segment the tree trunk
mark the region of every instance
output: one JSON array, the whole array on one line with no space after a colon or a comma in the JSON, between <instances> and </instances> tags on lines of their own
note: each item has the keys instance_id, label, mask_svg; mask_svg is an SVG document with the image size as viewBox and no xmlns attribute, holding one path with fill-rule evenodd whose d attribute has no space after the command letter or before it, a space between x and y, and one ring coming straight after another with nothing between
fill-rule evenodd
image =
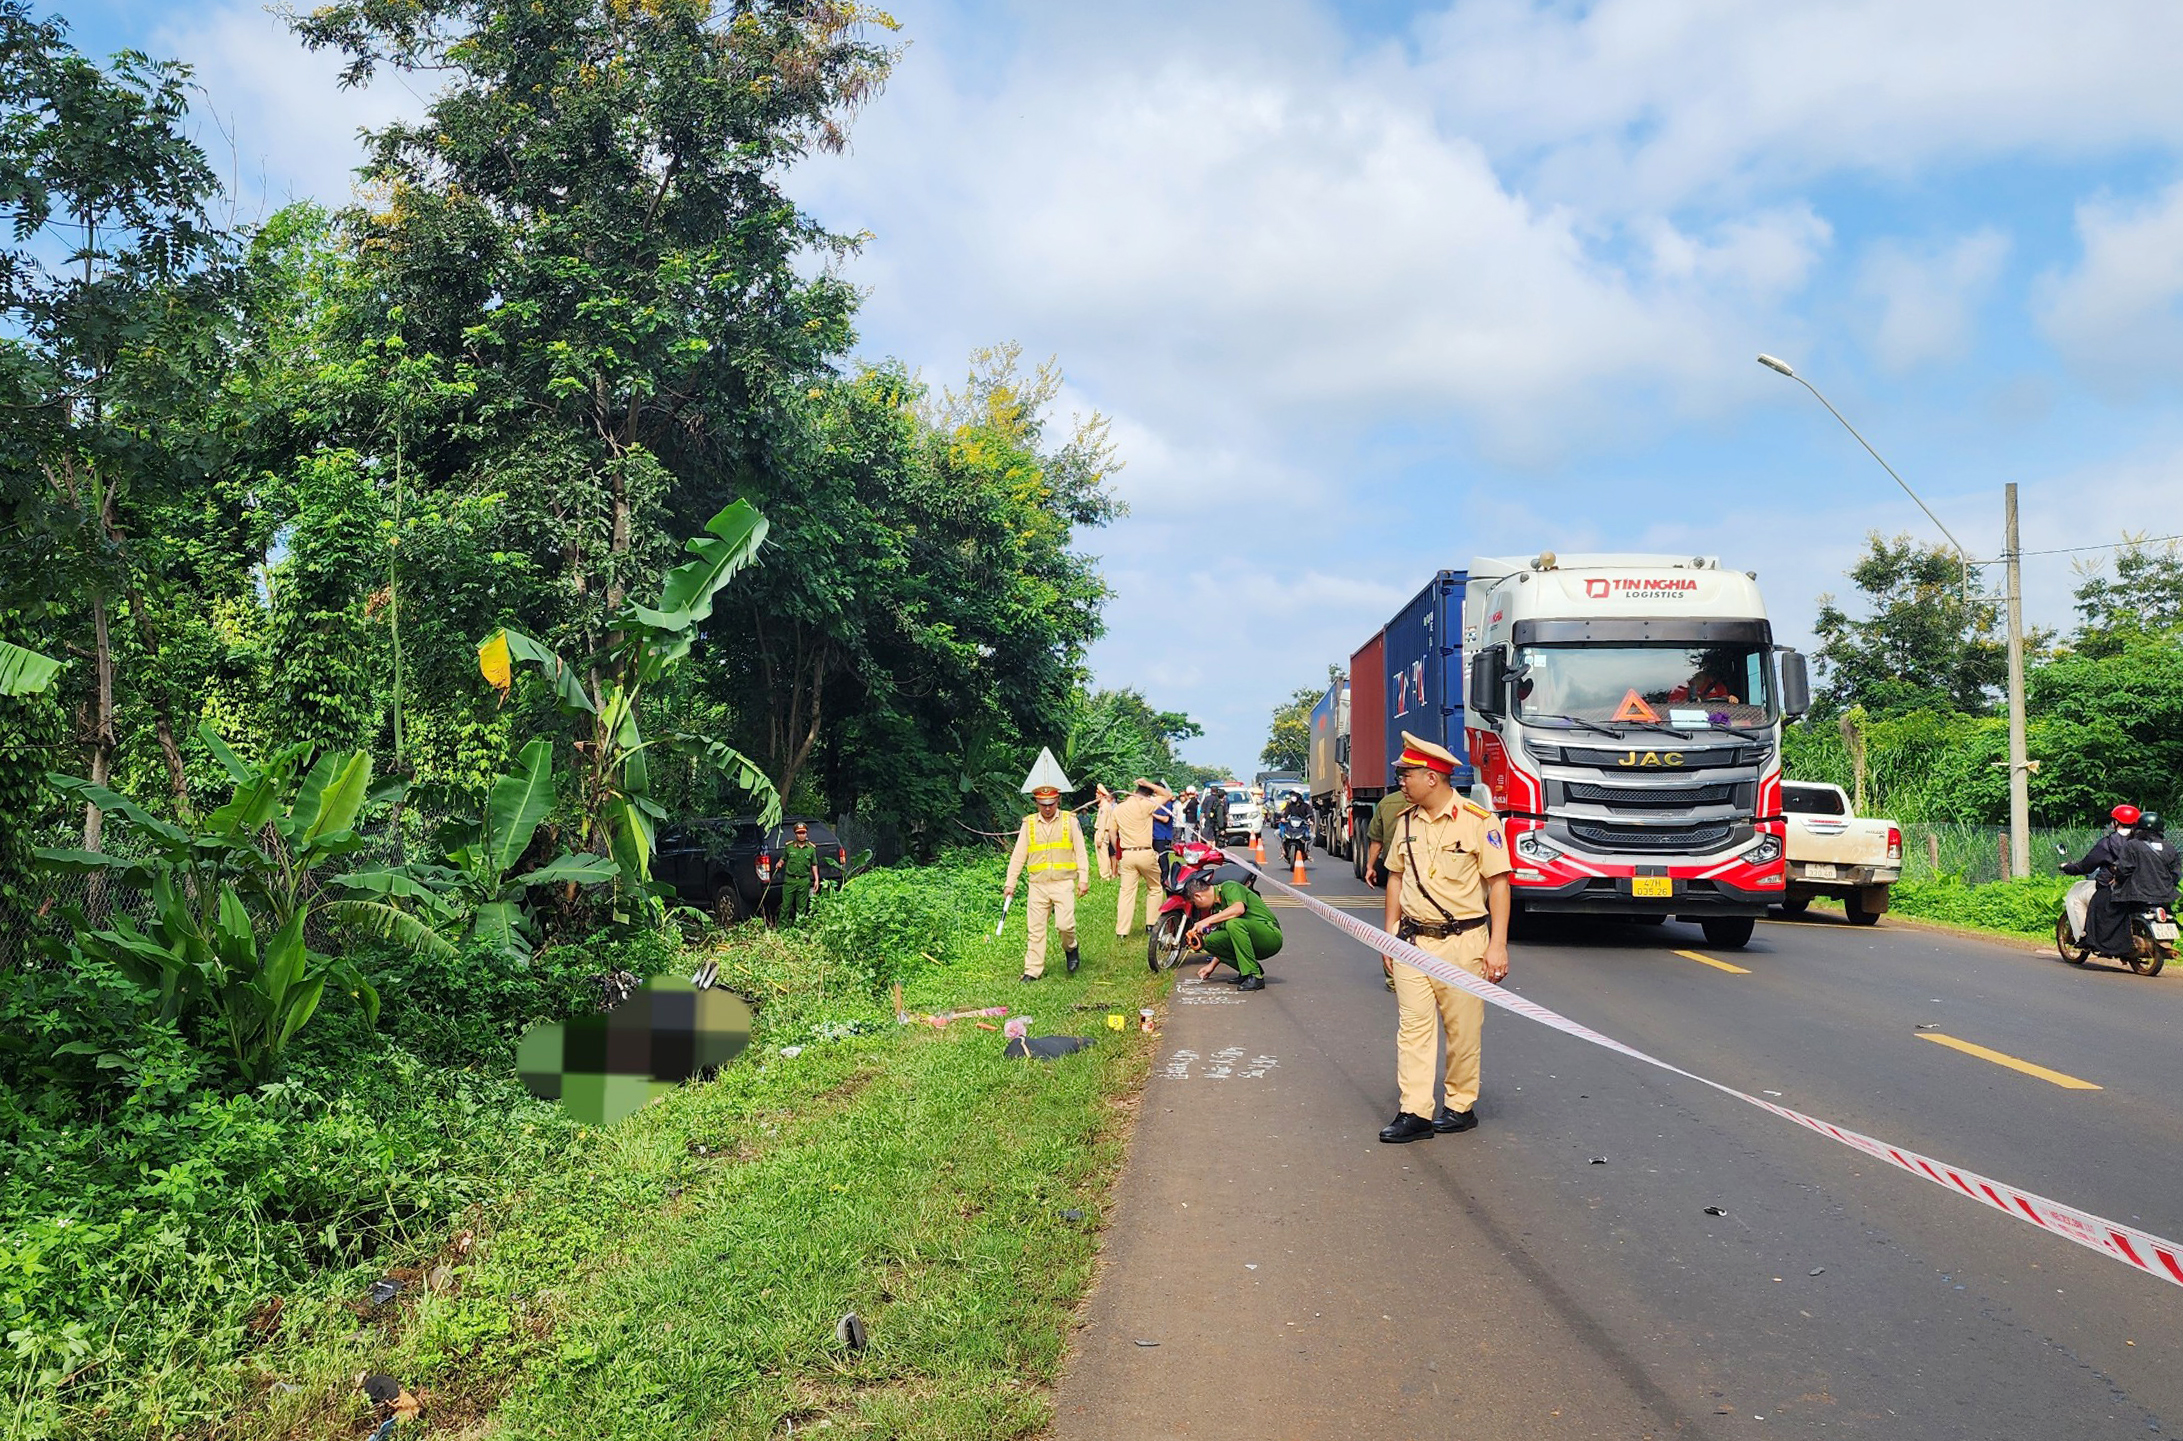
<instances>
[{"instance_id":1,"label":"tree trunk","mask_svg":"<svg viewBox=\"0 0 2183 1441\"><path fill-rule=\"evenodd\" d=\"M822 701L824 681L830 658L830 644L822 641L811 658L808 712L808 724L803 727L800 738L795 740L779 783L780 794L785 803L820 734L823 712ZM796 720L792 712L791 725ZM799 675L797 685L802 683Z\"/></svg>"},{"instance_id":2,"label":"tree trunk","mask_svg":"<svg viewBox=\"0 0 2183 1441\"><path fill-rule=\"evenodd\" d=\"M89 777L93 785L104 787L109 783L117 741L114 700L114 666L106 598L95 594L92 603L94 635L95 690L89 735L90 753ZM103 827L103 812L96 804L86 803L82 848L93 853L100 850Z\"/></svg>"}]
</instances>

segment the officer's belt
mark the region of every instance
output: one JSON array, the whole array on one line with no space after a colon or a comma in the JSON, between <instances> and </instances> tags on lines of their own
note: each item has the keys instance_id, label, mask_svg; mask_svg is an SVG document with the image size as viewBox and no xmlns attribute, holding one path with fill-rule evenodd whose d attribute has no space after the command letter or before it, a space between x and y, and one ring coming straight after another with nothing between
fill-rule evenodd
<instances>
[{"instance_id":1,"label":"officer's belt","mask_svg":"<svg viewBox=\"0 0 2183 1441\"><path fill-rule=\"evenodd\" d=\"M1406 941L1413 941L1420 938L1443 939L1454 937L1487 924L1489 917L1485 915L1456 919L1445 922L1422 922L1406 914L1399 919L1397 937Z\"/></svg>"}]
</instances>

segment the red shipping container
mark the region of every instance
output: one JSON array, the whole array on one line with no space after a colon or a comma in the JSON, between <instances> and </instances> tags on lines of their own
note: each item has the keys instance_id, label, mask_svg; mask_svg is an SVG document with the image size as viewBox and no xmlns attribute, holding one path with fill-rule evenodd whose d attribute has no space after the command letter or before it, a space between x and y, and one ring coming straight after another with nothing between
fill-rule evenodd
<instances>
[{"instance_id":1,"label":"red shipping container","mask_svg":"<svg viewBox=\"0 0 2183 1441\"><path fill-rule=\"evenodd\" d=\"M1376 634L1352 656L1350 670L1351 722L1349 780L1353 797L1374 800L1391 785L1386 752L1387 708L1387 686L1384 657L1384 632Z\"/></svg>"}]
</instances>

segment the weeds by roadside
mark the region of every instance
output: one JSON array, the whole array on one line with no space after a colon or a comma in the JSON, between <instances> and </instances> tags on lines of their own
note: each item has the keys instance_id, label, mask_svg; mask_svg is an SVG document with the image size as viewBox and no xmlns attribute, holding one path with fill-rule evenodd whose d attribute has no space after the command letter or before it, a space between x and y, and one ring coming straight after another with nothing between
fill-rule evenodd
<instances>
[{"instance_id":1,"label":"weeds by roadside","mask_svg":"<svg viewBox=\"0 0 2183 1441\"><path fill-rule=\"evenodd\" d=\"M350 1436L371 1407L353 1388L359 1370L396 1374L423 1401L425 1435L493 1412L521 1435L658 1435L660 1416L705 1418L714 1435L771 1435L784 1418L830 1416L909 1436L1020 1435L1038 1426L1074 1300L1088 1282L1097 1219L1121 1156L1125 1096L1142 1076L1149 1048L1133 1018L1161 989L1105 922L1111 886L1083 904L1084 974L1018 987L1021 920L996 942L997 866L967 862L864 879L795 935L738 927L713 943L724 983L757 1003L758 1034L745 1060L610 1129L584 1128L522 1094L505 1069L525 1012L588 1006L585 979L604 968L678 969L692 962L667 939L541 955L535 973L480 977L470 1005L417 975L390 990L385 1033L335 1023L276 1088L176 1102L189 1086L76 1123L76 1150L51 1149L64 1121L39 1117L1 1088L0 1145L10 1148L0 1192L0 1308L37 1341L4 1358L12 1433L33 1436ZM897 976L916 1011L1002 1004L1037 1016L1036 1031L1094 1035L1095 1049L1051 1064L1001 1060L997 1031L897 1026L885 985ZM849 1356L832 1341L834 1319L852 1308L871 1324L872 1346ZM50 1174L15 1163L37 1145ZM1131 1022L1109 1032L1104 1001Z\"/></svg>"}]
</instances>

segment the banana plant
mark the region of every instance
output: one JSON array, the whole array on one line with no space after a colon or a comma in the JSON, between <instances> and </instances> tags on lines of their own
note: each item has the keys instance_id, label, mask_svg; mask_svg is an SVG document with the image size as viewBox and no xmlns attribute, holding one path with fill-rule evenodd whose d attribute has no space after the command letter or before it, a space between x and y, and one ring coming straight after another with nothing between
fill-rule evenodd
<instances>
[{"instance_id":1,"label":"banana plant","mask_svg":"<svg viewBox=\"0 0 2183 1441\"><path fill-rule=\"evenodd\" d=\"M494 779L479 816L452 820L440 833L447 864L368 869L338 877L335 883L352 892L373 894L389 905L405 904L431 927L432 936L419 947L451 955L457 937L493 947L522 959L530 955L536 929L524 899L529 888L558 884L597 885L617 878L617 865L596 855L564 853L534 870L512 875L554 804L551 743L535 738L521 752L515 772Z\"/></svg>"},{"instance_id":2,"label":"banana plant","mask_svg":"<svg viewBox=\"0 0 2183 1441\"><path fill-rule=\"evenodd\" d=\"M371 758L365 753L326 752L306 769L310 745L290 746L254 766L242 762L208 726L199 734L235 783L230 799L191 830L163 820L108 788L67 776L48 777L55 789L107 812L131 844L132 855L43 848L35 856L50 871L103 874L114 885L150 892L150 915L143 924L123 914L104 927L85 921L60 951L104 959L156 993L161 1019L178 1020L211 1011L243 1076L255 1083L271 1072L332 983L356 997L376 1022L378 993L345 957L317 952L307 941L314 918L365 925L380 933L415 937L424 929L416 918L322 877L324 868L364 847L352 827L373 795Z\"/></svg>"},{"instance_id":3,"label":"banana plant","mask_svg":"<svg viewBox=\"0 0 2183 1441\"><path fill-rule=\"evenodd\" d=\"M537 640L512 629L497 630L478 645L480 672L506 698L516 665L533 665L550 685L557 707L576 724L582 840L588 852L604 855L615 867L623 897L637 906L655 906L660 892L649 870L658 824L667 814L652 796L649 750L663 744L700 758L742 789L760 796L766 825L778 818L781 799L757 763L713 739L674 734L646 739L639 724L639 704L643 691L689 654L720 590L758 554L769 524L747 501L738 501L718 512L684 548L695 557L664 576L657 606L630 603L614 617L614 636L582 672ZM595 689L587 690L581 676L596 675Z\"/></svg>"}]
</instances>

